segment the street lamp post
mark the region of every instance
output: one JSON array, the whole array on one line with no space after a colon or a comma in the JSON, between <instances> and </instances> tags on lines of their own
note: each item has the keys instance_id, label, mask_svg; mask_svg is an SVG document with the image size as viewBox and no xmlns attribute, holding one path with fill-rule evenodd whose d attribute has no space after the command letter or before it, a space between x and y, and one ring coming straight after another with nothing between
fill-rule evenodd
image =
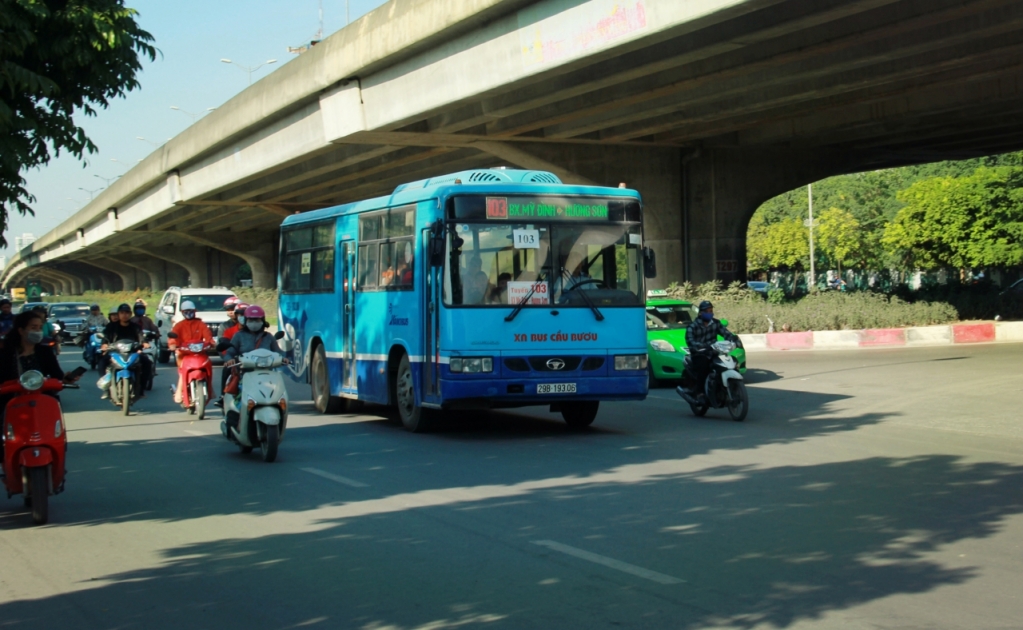
<instances>
[{"instance_id":1,"label":"street lamp post","mask_svg":"<svg viewBox=\"0 0 1023 630\"><path fill-rule=\"evenodd\" d=\"M197 121L198 118L204 115L209 112L213 111L217 108L213 107L207 108L205 111L197 113L188 111L177 106L170 106L170 109L180 112L188 116L192 119L193 123Z\"/></svg>"},{"instance_id":2,"label":"street lamp post","mask_svg":"<svg viewBox=\"0 0 1023 630\"><path fill-rule=\"evenodd\" d=\"M807 287L809 293L815 288L815 258L814 235L814 228L816 224L813 218L813 207L812 184L808 184L808 192L809 218L803 222L809 229L809 250L810 262L809 279Z\"/></svg>"},{"instance_id":3,"label":"street lamp post","mask_svg":"<svg viewBox=\"0 0 1023 630\"><path fill-rule=\"evenodd\" d=\"M83 187L79 187L78 189L87 193L90 195L90 201L94 198L96 193L102 190L103 190L103 188L99 188L92 190Z\"/></svg>"},{"instance_id":4,"label":"street lamp post","mask_svg":"<svg viewBox=\"0 0 1023 630\"><path fill-rule=\"evenodd\" d=\"M270 59L256 66L250 67L239 64L230 59L222 58L220 61L227 64L234 65L238 67L247 73L249 85L252 85L252 74L257 70L264 66L276 63L277 59Z\"/></svg>"},{"instance_id":5,"label":"street lamp post","mask_svg":"<svg viewBox=\"0 0 1023 630\"><path fill-rule=\"evenodd\" d=\"M120 175L114 177L108 178L101 176L95 173L94 176L104 181L105 184L108 188L112 182L121 177Z\"/></svg>"}]
</instances>

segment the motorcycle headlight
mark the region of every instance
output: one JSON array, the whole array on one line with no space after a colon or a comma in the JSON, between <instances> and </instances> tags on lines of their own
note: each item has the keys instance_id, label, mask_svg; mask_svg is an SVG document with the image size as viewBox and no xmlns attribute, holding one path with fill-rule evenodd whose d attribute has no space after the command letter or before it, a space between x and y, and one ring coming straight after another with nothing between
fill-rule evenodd
<instances>
[{"instance_id":1,"label":"motorcycle headlight","mask_svg":"<svg viewBox=\"0 0 1023 630\"><path fill-rule=\"evenodd\" d=\"M203 351L204 345L201 343L193 343L188 346L189 350L194 353L199 353Z\"/></svg>"},{"instance_id":2,"label":"motorcycle headlight","mask_svg":"<svg viewBox=\"0 0 1023 630\"><path fill-rule=\"evenodd\" d=\"M58 439L61 435L63 430L61 420L57 420L55 424L54 437Z\"/></svg>"},{"instance_id":3,"label":"motorcycle headlight","mask_svg":"<svg viewBox=\"0 0 1023 630\"><path fill-rule=\"evenodd\" d=\"M641 355L616 355L614 358L614 366L615 370L645 370L647 367L647 354Z\"/></svg>"},{"instance_id":4,"label":"motorcycle headlight","mask_svg":"<svg viewBox=\"0 0 1023 630\"><path fill-rule=\"evenodd\" d=\"M668 342L664 340L658 339L650 341L650 345L654 350L662 352L675 352L675 348Z\"/></svg>"},{"instance_id":5,"label":"motorcycle headlight","mask_svg":"<svg viewBox=\"0 0 1023 630\"><path fill-rule=\"evenodd\" d=\"M29 391L35 391L40 389L43 385L45 378L39 371L33 370L23 373L19 380L22 387Z\"/></svg>"},{"instance_id":6,"label":"motorcycle headlight","mask_svg":"<svg viewBox=\"0 0 1023 630\"><path fill-rule=\"evenodd\" d=\"M272 367L274 359L275 358L271 356L257 358L255 362L257 368L263 369Z\"/></svg>"}]
</instances>

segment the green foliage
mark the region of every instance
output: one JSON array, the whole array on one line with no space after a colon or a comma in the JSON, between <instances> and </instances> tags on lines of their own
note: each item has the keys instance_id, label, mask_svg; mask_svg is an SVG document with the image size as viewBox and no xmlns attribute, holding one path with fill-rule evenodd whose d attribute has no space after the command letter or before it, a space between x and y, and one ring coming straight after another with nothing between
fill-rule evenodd
<instances>
[{"instance_id":1,"label":"green foliage","mask_svg":"<svg viewBox=\"0 0 1023 630\"><path fill-rule=\"evenodd\" d=\"M820 251L841 270L843 265L847 267L863 260L865 244L860 224L850 212L839 208L831 208L821 213L818 225L815 230L815 242Z\"/></svg>"},{"instance_id":2,"label":"green foliage","mask_svg":"<svg viewBox=\"0 0 1023 630\"><path fill-rule=\"evenodd\" d=\"M799 218L785 218L772 223L765 223L765 217L755 215L750 223L747 239L747 256L749 269L765 269L781 267L807 267L809 260L808 230Z\"/></svg>"},{"instance_id":3,"label":"green foliage","mask_svg":"<svg viewBox=\"0 0 1023 630\"><path fill-rule=\"evenodd\" d=\"M937 163L837 176L813 184L814 206L829 209L816 216L818 226L815 231L817 264L819 269L834 267L873 269L893 268L913 270L917 259L926 261L920 248L897 247L910 237L886 230L908 204L907 191L919 183L916 193L933 192L938 181L951 181L957 189L961 188L959 180L973 180L963 185L973 191L967 195L984 204L986 216L1000 216L1007 226L1005 235L995 233L982 221L974 226L980 227L979 240L973 248L972 260L1012 260L1013 242L1019 243L1018 219L1005 213L1012 206L1005 203L1022 183L1017 176L1008 174L1023 171L1023 152L959 161ZM786 222L791 224L779 229L794 231L794 222L806 219L808 215L807 189L801 187L767 201L759 208L751 221L747 235L748 261L750 270L792 266L771 253L778 250L779 234L772 232L772 226ZM842 216L840 232L846 236L833 241L828 227L831 209L845 211L858 225L858 239L852 239L848 216ZM977 239L978 233L970 232L964 238ZM978 169L987 174L978 178ZM999 173L1003 180L999 181L994 173ZM808 267L808 255L802 268Z\"/></svg>"},{"instance_id":4,"label":"green foliage","mask_svg":"<svg viewBox=\"0 0 1023 630\"><path fill-rule=\"evenodd\" d=\"M0 244L6 245L4 237L9 209L31 215L34 198L24 187L23 171L49 163L51 146L57 156L63 150L80 159L96 150L96 146L73 120L73 114L80 112L92 117L98 108L106 108L111 100L139 87L136 76L141 68L139 55L155 59L156 49L150 45L154 38L135 23L136 11L125 7L122 0L0 0Z\"/></svg>"},{"instance_id":5,"label":"green foliage","mask_svg":"<svg viewBox=\"0 0 1023 630\"><path fill-rule=\"evenodd\" d=\"M949 266L963 268L1023 265L1023 167L982 167L967 177L941 177L918 181L897 196L905 204L885 231L883 242L897 252L907 266L928 269Z\"/></svg>"},{"instance_id":6,"label":"green foliage","mask_svg":"<svg viewBox=\"0 0 1023 630\"><path fill-rule=\"evenodd\" d=\"M784 303L785 299L785 294L784 290L777 288L771 288L767 293L767 302L775 305Z\"/></svg>"}]
</instances>

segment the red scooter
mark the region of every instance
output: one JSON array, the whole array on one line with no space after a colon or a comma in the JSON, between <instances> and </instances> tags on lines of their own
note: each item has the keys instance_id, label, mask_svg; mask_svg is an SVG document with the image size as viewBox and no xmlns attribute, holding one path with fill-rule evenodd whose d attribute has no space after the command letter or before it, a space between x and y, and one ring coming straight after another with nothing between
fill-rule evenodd
<instances>
[{"instance_id":1,"label":"red scooter","mask_svg":"<svg viewBox=\"0 0 1023 630\"><path fill-rule=\"evenodd\" d=\"M48 498L50 494L60 494L64 489L67 440L60 402L48 393L60 392L65 387L60 379L45 378L39 371L24 372L20 379L4 382L0 387L0 395L15 395L7 404L3 424L4 458L3 464L4 480L9 498L14 495L24 493L26 507L31 506L33 521L38 524L45 524L48 519Z\"/></svg>"},{"instance_id":2,"label":"red scooter","mask_svg":"<svg viewBox=\"0 0 1023 630\"><path fill-rule=\"evenodd\" d=\"M199 341L177 348L180 353L178 361L178 367L184 374L184 389L182 393L182 406L187 409L189 414L198 414L198 419L202 420L205 416L205 408L210 398L210 385L213 381L213 367L207 352L208 346L204 341ZM178 337L174 332L168 334L168 339L175 341Z\"/></svg>"}]
</instances>

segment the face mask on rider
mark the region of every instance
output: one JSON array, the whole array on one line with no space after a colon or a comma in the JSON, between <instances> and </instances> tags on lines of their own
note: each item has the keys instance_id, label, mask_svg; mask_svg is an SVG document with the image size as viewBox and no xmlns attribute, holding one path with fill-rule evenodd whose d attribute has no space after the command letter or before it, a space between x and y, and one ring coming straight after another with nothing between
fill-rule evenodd
<instances>
[{"instance_id":1,"label":"face mask on rider","mask_svg":"<svg viewBox=\"0 0 1023 630\"><path fill-rule=\"evenodd\" d=\"M182 313L185 319L190 320L194 319L196 314L195 311L183 311Z\"/></svg>"},{"instance_id":2,"label":"face mask on rider","mask_svg":"<svg viewBox=\"0 0 1023 630\"><path fill-rule=\"evenodd\" d=\"M248 330L252 332L260 332L263 328L263 321L258 319L246 320L245 324Z\"/></svg>"},{"instance_id":3,"label":"face mask on rider","mask_svg":"<svg viewBox=\"0 0 1023 630\"><path fill-rule=\"evenodd\" d=\"M246 323L246 319L244 315L238 315L237 320L239 324L239 325L243 325Z\"/></svg>"},{"instance_id":4,"label":"face mask on rider","mask_svg":"<svg viewBox=\"0 0 1023 630\"><path fill-rule=\"evenodd\" d=\"M705 321L709 321L713 320L713 314L714 313L705 311L699 313L699 318Z\"/></svg>"},{"instance_id":5,"label":"face mask on rider","mask_svg":"<svg viewBox=\"0 0 1023 630\"><path fill-rule=\"evenodd\" d=\"M44 336L42 331L28 331L25 336L28 341L32 344L37 344L41 342Z\"/></svg>"}]
</instances>

